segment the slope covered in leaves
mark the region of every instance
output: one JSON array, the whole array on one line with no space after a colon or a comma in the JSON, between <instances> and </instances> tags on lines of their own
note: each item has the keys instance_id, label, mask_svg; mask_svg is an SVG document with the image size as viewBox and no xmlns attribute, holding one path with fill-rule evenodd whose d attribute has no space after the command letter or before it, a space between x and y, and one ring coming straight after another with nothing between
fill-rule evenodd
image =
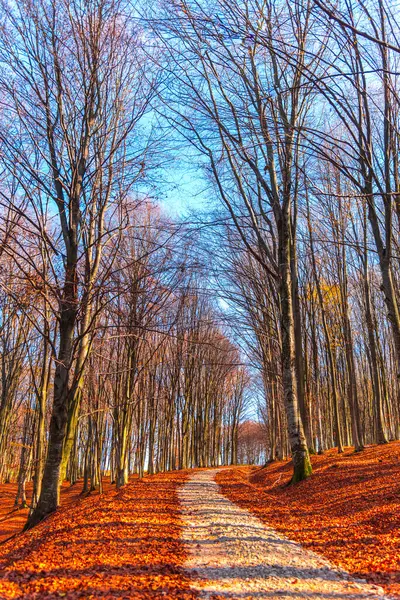
<instances>
[{"instance_id":1,"label":"slope covered in leaves","mask_svg":"<svg viewBox=\"0 0 400 600\"><path fill-rule=\"evenodd\" d=\"M0 485L0 543L6 540L13 535L21 531L26 523L29 511L27 508L15 507L15 498L17 491L17 483L5 483ZM77 485L71 486L66 481L61 488L61 500L63 507L76 502L81 498L81 486ZM32 484L30 481L26 486L28 502L30 502L30 498L32 493ZM108 483L109 479L104 478L104 491L113 487Z\"/></svg>"},{"instance_id":2,"label":"slope covered in leaves","mask_svg":"<svg viewBox=\"0 0 400 600\"><path fill-rule=\"evenodd\" d=\"M292 486L287 486L291 473L291 462L277 462L262 469L248 468L238 468L221 471L216 478L227 497L257 515L263 522L324 556L357 576L382 585L392 593L400 595L400 442L396 442L383 446L367 447L362 453L356 454L349 448L340 456L334 449L324 455L311 457L315 474L308 480Z\"/></svg>"},{"instance_id":3,"label":"slope covered in leaves","mask_svg":"<svg viewBox=\"0 0 400 600\"><path fill-rule=\"evenodd\" d=\"M181 472L176 474L163 474L134 481L122 489L109 491L103 495L90 496L72 505L63 507L55 514L33 530L15 537L0 546L0 598L36 599L119 598L195 598L195 593L189 590L189 583L181 568L186 556L180 541L181 526L177 490L185 478L185 474Z\"/></svg>"}]
</instances>

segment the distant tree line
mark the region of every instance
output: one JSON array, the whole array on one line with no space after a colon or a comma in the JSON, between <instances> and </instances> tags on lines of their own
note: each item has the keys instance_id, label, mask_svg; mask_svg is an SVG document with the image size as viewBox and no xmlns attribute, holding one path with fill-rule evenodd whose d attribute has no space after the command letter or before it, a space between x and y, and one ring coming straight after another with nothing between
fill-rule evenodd
<instances>
[{"instance_id":1,"label":"distant tree line","mask_svg":"<svg viewBox=\"0 0 400 600\"><path fill-rule=\"evenodd\" d=\"M226 336L218 323L218 315L196 275L190 270L189 248L179 227L167 220L152 203L144 202L126 208L126 227L119 233L117 245L113 240L105 252L111 255L114 266L97 291L96 302L102 304L89 330L84 364L78 364L83 339L82 322L78 319L74 340L75 347L70 377L77 389L67 405L66 426L59 468L59 480L68 479L72 484L83 478L83 492L102 488L102 479L106 474L119 487L127 483L130 474L145 475L168 470L238 463L238 427L245 408L249 376L240 359L239 351ZM50 400L54 394L57 359L55 355L60 325L53 296L55 283L49 271L43 279L21 272L10 255L17 239L22 239L22 216L6 244L0 261L2 289L1 318L2 401L0 417L1 445L0 476L2 481L19 481L15 505L28 506L26 483L33 478L32 509L37 506L43 490L43 475L51 441L49 428L54 414Z\"/></svg>"}]
</instances>

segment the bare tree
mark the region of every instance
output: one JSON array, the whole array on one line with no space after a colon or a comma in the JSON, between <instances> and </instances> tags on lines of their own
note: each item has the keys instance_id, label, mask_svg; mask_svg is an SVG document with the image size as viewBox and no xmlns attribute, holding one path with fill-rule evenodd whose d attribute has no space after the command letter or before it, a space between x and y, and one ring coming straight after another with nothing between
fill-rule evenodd
<instances>
[{"instance_id":1,"label":"bare tree","mask_svg":"<svg viewBox=\"0 0 400 600\"><path fill-rule=\"evenodd\" d=\"M3 120L0 135L3 165L18 180L12 208L20 214L20 196L28 199L31 209L28 224L45 245L47 255L53 253L53 293L57 303L58 337L55 350L54 395L48 449L40 498L29 519L28 526L34 525L57 507L59 500L59 488L71 447L80 399L83 369L88 357L91 335L98 307L99 270L105 245L113 234L114 225L110 212L118 211L118 202L128 194L136 178L143 173L145 148L132 145L133 131L146 110L153 85L151 72L145 72L144 57L140 47L140 35L129 16L129 7L122 2L96 1L82 5L72 0L59 3L45 0L35 3L25 3L15 6L2 5L4 20L0 57L3 67L0 84L3 101ZM102 277L106 277L107 269L103 267Z\"/></svg>"}]
</instances>

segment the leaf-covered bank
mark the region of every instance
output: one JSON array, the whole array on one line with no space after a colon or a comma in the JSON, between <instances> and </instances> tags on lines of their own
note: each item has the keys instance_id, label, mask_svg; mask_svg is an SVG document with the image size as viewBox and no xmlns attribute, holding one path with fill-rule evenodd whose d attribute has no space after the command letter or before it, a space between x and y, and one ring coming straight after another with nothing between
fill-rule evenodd
<instances>
[{"instance_id":1,"label":"leaf-covered bank","mask_svg":"<svg viewBox=\"0 0 400 600\"><path fill-rule=\"evenodd\" d=\"M262 469L256 469L247 467L224 470L216 477L226 497L257 515L263 522L314 551L323 555L355 575L384 586L391 593L400 595L400 443L394 442L383 446L371 446L356 454L349 447L340 455L334 450L312 457L314 476L308 480L292 486L287 486L291 476L290 461L273 463Z\"/></svg>"}]
</instances>

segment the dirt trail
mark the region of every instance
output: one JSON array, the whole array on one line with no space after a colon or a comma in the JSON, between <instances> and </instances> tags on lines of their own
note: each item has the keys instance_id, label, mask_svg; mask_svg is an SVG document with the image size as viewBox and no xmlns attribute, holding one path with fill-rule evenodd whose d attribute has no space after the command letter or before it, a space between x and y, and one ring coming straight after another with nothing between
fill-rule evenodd
<instances>
[{"instance_id":1,"label":"dirt trail","mask_svg":"<svg viewBox=\"0 0 400 600\"><path fill-rule=\"evenodd\" d=\"M293 600L304 598L335 600L387 599L382 589L361 580L355 580L322 557L285 538L266 526L255 516L233 503L221 494L215 480L216 470L197 471L181 488L179 494L184 520L183 539L188 555L185 569L193 580L192 587L199 592L201 598L274 599L286 598Z\"/></svg>"}]
</instances>

